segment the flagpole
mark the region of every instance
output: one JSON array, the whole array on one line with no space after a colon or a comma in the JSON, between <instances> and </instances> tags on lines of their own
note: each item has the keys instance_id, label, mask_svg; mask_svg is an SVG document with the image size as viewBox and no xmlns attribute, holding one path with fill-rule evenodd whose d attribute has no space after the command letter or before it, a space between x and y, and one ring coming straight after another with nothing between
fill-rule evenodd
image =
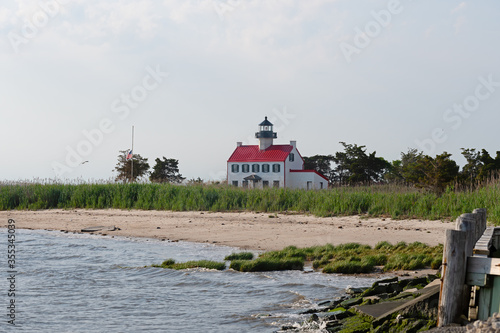
<instances>
[{"instance_id":1,"label":"flagpole","mask_svg":"<svg viewBox=\"0 0 500 333\"><path fill-rule=\"evenodd\" d=\"M134 146L133 148L134 144L134 126L132 126L132 146L131 153L132 151L131 162L131 182L133 182L133 156L134 150L133 152Z\"/></svg>"}]
</instances>

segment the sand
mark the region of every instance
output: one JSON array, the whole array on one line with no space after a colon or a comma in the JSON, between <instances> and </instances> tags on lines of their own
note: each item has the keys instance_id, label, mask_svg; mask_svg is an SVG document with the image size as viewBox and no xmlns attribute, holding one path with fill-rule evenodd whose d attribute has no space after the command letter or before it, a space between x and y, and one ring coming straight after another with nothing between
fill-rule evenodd
<instances>
[{"instance_id":1,"label":"sand","mask_svg":"<svg viewBox=\"0 0 500 333\"><path fill-rule=\"evenodd\" d=\"M0 211L0 226L6 227L9 218L14 219L16 228L25 229L42 229L78 232L85 228L95 226L116 227L121 230L96 232L98 235L157 238L173 241L181 240L185 241L209 243L231 246L254 250L278 250L290 245L301 247L331 243L335 245L343 243L356 242L373 246L380 241L395 243L400 241L411 242L417 241L431 245L443 244L445 230L454 228L454 222L418 220L397 220L377 218L366 218L358 216L321 218L307 215L296 215L241 212L243 213L183 212L127 210L108 209L104 210L89 210L78 209L72 210L8 211Z\"/></svg>"}]
</instances>

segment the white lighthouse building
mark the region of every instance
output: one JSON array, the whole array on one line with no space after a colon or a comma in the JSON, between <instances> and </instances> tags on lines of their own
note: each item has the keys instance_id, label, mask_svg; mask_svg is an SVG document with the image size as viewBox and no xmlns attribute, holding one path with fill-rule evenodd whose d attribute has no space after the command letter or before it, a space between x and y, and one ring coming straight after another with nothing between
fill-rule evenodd
<instances>
[{"instance_id":1,"label":"white lighthouse building","mask_svg":"<svg viewBox=\"0 0 500 333\"><path fill-rule=\"evenodd\" d=\"M255 133L255 137L259 140L259 145L243 145L239 141L235 150L227 161L228 175L227 179L229 184L240 187L251 188L264 188L272 186L278 188L326 189L328 185L328 179L323 175L313 170L304 170L304 162L302 157L296 147L296 141L292 141L288 144L274 144L274 141L277 137L277 133L273 131L273 125L265 116L265 120L259 124L259 132Z\"/></svg>"}]
</instances>

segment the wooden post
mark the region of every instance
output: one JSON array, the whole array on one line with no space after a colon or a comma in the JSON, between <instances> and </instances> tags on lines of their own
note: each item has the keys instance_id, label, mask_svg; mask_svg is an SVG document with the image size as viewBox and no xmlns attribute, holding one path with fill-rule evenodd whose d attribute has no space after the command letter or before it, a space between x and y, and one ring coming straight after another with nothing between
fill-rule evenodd
<instances>
[{"instance_id":1,"label":"wooden post","mask_svg":"<svg viewBox=\"0 0 500 333\"><path fill-rule=\"evenodd\" d=\"M476 236L477 238L477 229L478 231L477 225L478 225L477 221L478 215L471 213L465 213L458 217L456 221L456 230L463 231L467 233L466 240L467 243L465 248L466 252L465 251L466 256L472 256L473 252L473 248L477 241Z\"/></svg>"},{"instance_id":2,"label":"wooden post","mask_svg":"<svg viewBox=\"0 0 500 333\"><path fill-rule=\"evenodd\" d=\"M456 223L456 229L466 233L465 257L464 261L464 265L467 265L467 257L473 255L473 250L476 243L476 237L478 229L478 220L479 214L474 214L466 213L457 218ZM464 280L462 295L461 306L460 312L468 315L468 309L470 301L471 287L467 285Z\"/></svg>"},{"instance_id":3,"label":"wooden post","mask_svg":"<svg viewBox=\"0 0 500 333\"><path fill-rule=\"evenodd\" d=\"M487 227L487 210L484 208L476 208L478 209L474 209L473 213L478 215L477 219L478 227L478 239L481 238L482 234L483 234Z\"/></svg>"},{"instance_id":4,"label":"wooden post","mask_svg":"<svg viewBox=\"0 0 500 333\"><path fill-rule=\"evenodd\" d=\"M446 230L446 236L443 254L443 267L441 283L441 289L438 312L438 328L453 323L458 323L462 312L463 293L464 289L466 270L466 255L465 253L467 232L455 230Z\"/></svg>"}]
</instances>

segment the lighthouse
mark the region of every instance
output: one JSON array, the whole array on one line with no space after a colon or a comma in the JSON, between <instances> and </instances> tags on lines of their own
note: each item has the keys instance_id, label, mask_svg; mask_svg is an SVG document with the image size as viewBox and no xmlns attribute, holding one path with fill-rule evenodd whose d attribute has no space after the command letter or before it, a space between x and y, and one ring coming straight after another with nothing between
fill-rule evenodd
<instances>
[{"instance_id":1,"label":"lighthouse","mask_svg":"<svg viewBox=\"0 0 500 333\"><path fill-rule=\"evenodd\" d=\"M265 116L265 120L259 124L259 131L255 133L255 137L259 140L259 145L243 145L242 142L237 142L236 148L227 161L227 183L235 186L245 188L269 188L267 187L282 188L321 189L326 189L328 185L328 178L314 170L304 170L304 161L297 148L296 141L292 141L288 144L276 144L272 141L277 137L277 133L273 131L273 125Z\"/></svg>"},{"instance_id":2,"label":"lighthouse","mask_svg":"<svg viewBox=\"0 0 500 333\"><path fill-rule=\"evenodd\" d=\"M259 124L259 132L255 132L255 137L259 139L259 149L261 150L265 150L269 147L273 145L273 139L278 137L277 136L277 132L273 132L273 125L269 120L268 122L267 116L266 116L264 121Z\"/></svg>"}]
</instances>

